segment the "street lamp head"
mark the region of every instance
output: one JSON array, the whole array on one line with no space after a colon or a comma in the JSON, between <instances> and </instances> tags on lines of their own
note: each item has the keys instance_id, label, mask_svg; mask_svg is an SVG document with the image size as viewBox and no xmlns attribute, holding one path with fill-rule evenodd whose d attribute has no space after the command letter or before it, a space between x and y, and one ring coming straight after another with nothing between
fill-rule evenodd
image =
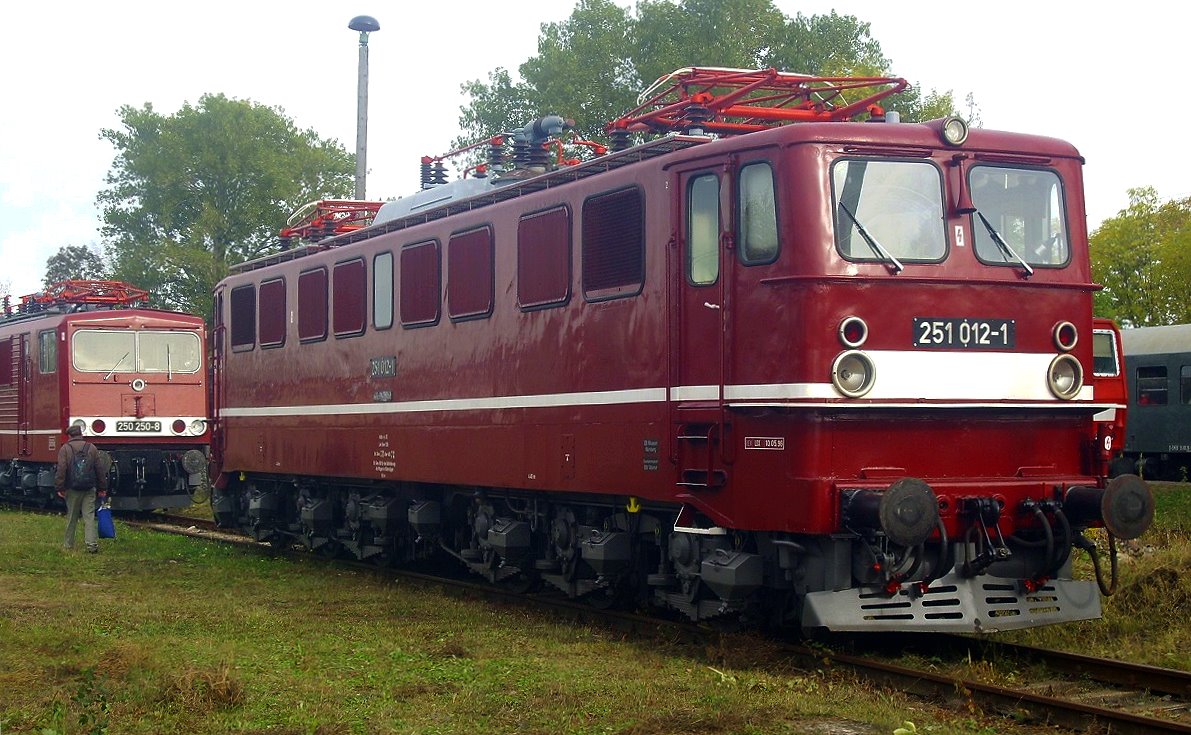
<instances>
[{"instance_id":1,"label":"street lamp head","mask_svg":"<svg viewBox=\"0 0 1191 735\"><path fill-rule=\"evenodd\" d=\"M380 28L378 21L373 17L365 15L361 15L353 18L349 23L349 29L365 33L378 31Z\"/></svg>"}]
</instances>

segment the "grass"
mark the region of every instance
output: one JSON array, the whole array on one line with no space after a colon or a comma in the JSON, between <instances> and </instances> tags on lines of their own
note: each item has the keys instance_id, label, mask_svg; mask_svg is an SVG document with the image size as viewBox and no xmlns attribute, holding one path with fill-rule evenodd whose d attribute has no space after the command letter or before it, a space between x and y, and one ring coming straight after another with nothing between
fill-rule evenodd
<instances>
[{"instance_id":1,"label":"grass","mask_svg":"<svg viewBox=\"0 0 1191 735\"><path fill-rule=\"evenodd\" d=\"M388 581L368 572L334 568L313 559L292 561L210 541L139 530L118 523L118 539L102 542L98 556L60 549L61 517L0 513L0 733L76 734L81 733L251 733L336 735L350 733L691 733L890 733L908 719L923 733L992 732L979 712L938 706L859 682L842 673L799 670L752 644L699 647L664 641L626 640L607 630L569 625L529 611L451 597L435 589ZM1015 732L996 719L999 732Z\"/></svg>"},{"instance_id":2,"label":"grass","mask_svg":"<svg viewBox=\"0 0 1191 735\"><path fill-rule=\"evenodd\" d=\"M118 540L104 541L98 556L60 549L61 518L0 511L0 734L74 735L78 733L253 733L335 735L350 733L692 733L890 733L908 719L923 733L1029 732L962 706L942 707L869 685L837 672L800 671L751 644L701 648L664 641L627 640L602 629L572 626L530 611L449 597L432 588L392 582L366 572L333 568L313 559L292 561L210 541L134 529L118 523ZM1104 620L1018 632L1011 639L1191 670L1186 614L1191 597L1191 488L1157 485L1157 525L1122 562L1120 592L1106 600Z\"/></svg>"}]
</instances>

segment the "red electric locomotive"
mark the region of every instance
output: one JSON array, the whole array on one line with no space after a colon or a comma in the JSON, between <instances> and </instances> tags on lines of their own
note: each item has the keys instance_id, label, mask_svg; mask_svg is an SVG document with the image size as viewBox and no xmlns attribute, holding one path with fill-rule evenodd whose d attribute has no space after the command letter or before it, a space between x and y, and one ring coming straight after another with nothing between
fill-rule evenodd
<instances>
[{"instance_id":1,"label":"red electric locomotive","mask_svg":"<svg viewBox=\"0 0 1191 735\"><path fill-rule=\"evenodd\" d=\"M822 79L770 71L684 69L658 81L635 110L609 126L612 147L583 162L561 159L562 118L546 117L512 134L512 167L503 136L489 140L490 164L449 185L424 158L424 191L381 207L371 226L243 264L216 288L217 519L264 540L380 560L409 560L444 553L494 582L543 583L602 605L631 596L701 619L741 616L836 630L998 630L1095 617L1101 608L1095 582L1071 578L1072 548L1096 549L1082 532L1105 525L1111 538L1136 538L1153 518L1150 491L1134 474L1107 479L1101 410L1092 382L1094 328L1079 153L1051 138L970 129L957 118L905 125L875 103L906 86L901 79ZM630 146L633 134L662 136Z\"/></svg>"},{"instance_id":2,"label":"red electric locomotive","mask_svg":"<svg viewBox=\"0 0 1191 735\"><path fill-rule=\"evenodd\" d=\"M145 510L188 506L207 466L208 441L205 327L201 317L137 307L149 294L126 284L109 281L67 281L39 294L24 297L17 307L6 306L0 325L0 482L0 495L45 506L54 500L54 469L65 428L76 423L110 461L110 503L115 510Z\"/></svg>"}]
</instances>

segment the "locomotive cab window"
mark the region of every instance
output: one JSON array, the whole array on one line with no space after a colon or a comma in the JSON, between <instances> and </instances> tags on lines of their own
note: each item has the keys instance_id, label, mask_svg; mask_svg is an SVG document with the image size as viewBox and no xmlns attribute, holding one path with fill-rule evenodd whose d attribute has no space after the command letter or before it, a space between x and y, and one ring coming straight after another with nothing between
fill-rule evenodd
<instances>
[{"instance_id":1,"label":"locomotive cab window","mask_svg":"<svg viewBox=\"0 0 1191 735\"><path fill-rule=\"evenodd\" d=\"M199 337L194 333L172 331L146 330L136 334L136 363L138 372L155 372L170 375L182 373L187 374L197 373L201 366Z\"/></svg>"},{"instance_id":2,"label":"locomotive cab window","mask_svg":"<svg viewBox=\"0 0 1191 735\"><path fill-rule=\"evenodd\" d=\"M135 334L129 331L93 330L80 330L73 335L71 352L73 365L76 370L83 372L113 373L134 371L135 361ZM237 344L233 342L233 347L242 346Z\"/></svg>"},{"instance_id":3,"label":"locomotive cab window","mask_svg":"<svg viewBox=\"0 0 1191 735\"><path fill-rule=\"evenodd\" d=\"M925 263L942 261L946 254L946 235L943 208L942 175L934 165L921 161L846 159L836 162L831 170L837 250L846 260L880 262L892 265L893 260Z\"/></svg>"},{"instance_id":4,"label":"locomotive cab window","mask_svg":"<svg viewBox=\"0 0 1191 735\"><path fill-rule=\"evenodd\" d=\"M972 202L976 210L971 216L977 258L990 265L1018 266L1022 259L1031 266L1058 267L1068 264L1070 254L1069 250L1062 184L1057 174L1048 170L1016 168L982 165L973 167L969 173L969 185Z\"/></svg>"},{"instance_id":5,"label":"locomotive cab window","mask_svg":"<svg viewBox=\"0 0 1191 735\"><path fill-rule=\"evenodd\" d=\"M1191 405L1191 366L1181 366L1180 371L1180 385L1181 403L1184 405Z\"/></svg>"},{"instance_id":6,"label":"locomotive cab window","mask_svg":"<svg viewBox=\"0 0 1191 735\"><path fill-rule=\"evenodd\" d=\"M45 330L38 333L39 349L39 369L40 373L45 374L54 373L56 370L57 356L57 335L56 330Z\"/></svg>"},{"instance_id":7,"label":"locomotive cab window","mask_svg":"<svg viewBox=\"0 0 1191 735\"><path fill-rule=\"evenodd\" d=\"M13 369L13 338L10 337L0 340L0 385L11 386L14 382L15 375Z\"/></svg>"},{"instance_id":8,"label":"locomotive cab window","mask_svg":"<svg viewBox=\"0 0 1191 735\"><path fill-rule=\"evenodd\" d=\"M588 198L584 203L582 230L582 278L585 297L589 300L602 300L632 296L641 292L644 280L644 233L643 196L641 190L634 187Z\"/></svg>"},{"instance_id":9,"label":"locomotive cab window","mask_svg":"<svg viewBox=\"0 0 1191 735\"><path fill-rule=\"evenodd\" d=\"M1143 366L1136 369L1136 379L1137 403L1140 406L1161 405L1166 405L1168 401L1167 370L1166 366Z\"/></svg>"},{"instance_id":10,"label":"locomotive cab window","mask_svg":"<svg viewBox=\"0 0 1191 735\"><path fill-rule=\"evenodd\" d=\"M1114 377L1118 375L1120 370L1116 347L1116 343L1112 331L1094 330L1093 335L1093 374L1098 377Z\"/></svg>"},{"instance_id":11,"label":"locomotive cab window","mask_svg":"<svg viewBox=\"0 0 1191 735\"><path fill-rule=\"evenodd\" d=\"M710 285L718 280L719 270L720 209L719 194L719 178L714 174L705 174L692 179L687 190L686 255L686 267L688 282L694 285Z\"/></svg>"},{"instance_id":12,"label":"locomotive cab window","mask_svg":"<svg viewBox=\"0 0 1191 735\"><path fill-rule=\"evenodd\" d=\"M759 162L746 165L740 169L738 190L739 222L738 239L742 261L750 265L770 263L777 259L779 246L773 172L769 163Z\"/></svg>"}]
</instances>

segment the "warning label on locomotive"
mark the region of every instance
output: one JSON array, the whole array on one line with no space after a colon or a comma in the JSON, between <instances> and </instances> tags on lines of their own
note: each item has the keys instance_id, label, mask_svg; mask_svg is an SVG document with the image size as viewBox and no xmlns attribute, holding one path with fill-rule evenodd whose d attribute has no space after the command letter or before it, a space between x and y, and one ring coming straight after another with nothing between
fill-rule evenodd
<instances>
[{"instance_id":1,"label":"warning label on locomotive","mask_svg":"<svg viewBox=\"0 0 1191 735\"><path fill-rule=\"evenodd\" d=\"M915 347L953 349L1013 349L1015 345L1015 320L915 317L913 321L913 343Z\"/></svg>"},{"instance_id":2,"label":"warning label on locomotive","mask_svg":"<svg viewBox=\"0 0 1191 735\"><path fill-rule=\"evenodd\" d=\"M785 450L785 437L745 437L745 449L782 451Z\"/></svg>"},{"instance_id":3,"label":"warning label on locomotive","mask_svg":"<svg viewBox=\"0 0 1191 735\"><path fill-rule=\"evenodd\" d=\"M386 475L394 473L396 469L396 452L391 446L388 434L379 434L377 446L373 453L373 468L375 472L382 475Z\"/></svg>"}]
</instances>

